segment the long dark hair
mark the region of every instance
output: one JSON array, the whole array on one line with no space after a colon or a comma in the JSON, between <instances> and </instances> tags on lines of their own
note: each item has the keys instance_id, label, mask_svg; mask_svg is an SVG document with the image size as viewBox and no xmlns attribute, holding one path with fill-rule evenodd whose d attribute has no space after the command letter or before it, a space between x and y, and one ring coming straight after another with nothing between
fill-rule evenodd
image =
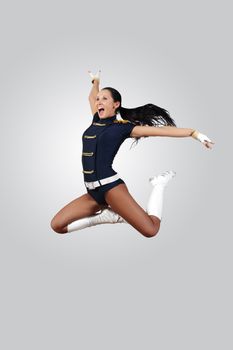
<instances>
[{"instance_id":1,"label":"long dark hair","mask_svg":"<svg viewBox=\"0 0 233 350\"><path fill-rule=\"evenodd\" d=\"M121 106L122 100L121 94L115 89L111 87L106 87L101 90L109 90L113 98L114 102L120 102L120 106L116 109L116 113L120 113L121 119L125 119L130 121L136 125L145 125L158 127L161 126L172 126L176 127L175 121L171 117L167 110L155 105L150 103L145 105L134 108L125 108ZM136 143L141 137L135 139ZM144 136L147 137L149 136Z\"/></svg>"}]
</instances>

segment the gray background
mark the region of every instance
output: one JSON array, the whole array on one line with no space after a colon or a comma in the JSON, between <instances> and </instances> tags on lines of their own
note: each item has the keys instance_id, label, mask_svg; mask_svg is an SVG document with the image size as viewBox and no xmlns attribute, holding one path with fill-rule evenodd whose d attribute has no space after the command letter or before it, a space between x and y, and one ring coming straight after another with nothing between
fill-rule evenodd
<instances>
[{"instance_id":1,"label":"gray background","mask_svg":"<svg viewBox=\"0 0 233 350\"><path fill-rule=\"evenodd\" d=\"M232 179L230 150L232 98L232 66L230 1L144 1L140 3L99 1L80 5L75 1L10 1L1 4L1 183L1 348L8 349L154 349L232 349L231 323L232 319L232 233L229 228L232 202ZM131 193L141 206L145 208L150 192L149 177L167 169L174 169L178 174L166 190L162 226L158 236L148 240L129 225L103 225L64 235L55 234L50 227L50 220L65 204L85 193L81 164L81 136L92 118L88 98L91 85L87 70L95 71L102 69L101 87L112 86L121 91L124 107L134 107L147 103L154 103L169 110L179 126L197 128L216 142L214 149L209 151L193 139L151 138L141 140L137 146L130 149L133 140L129 139L122 145L113 166L126 182Z\"/></svg>"}]
</instances>

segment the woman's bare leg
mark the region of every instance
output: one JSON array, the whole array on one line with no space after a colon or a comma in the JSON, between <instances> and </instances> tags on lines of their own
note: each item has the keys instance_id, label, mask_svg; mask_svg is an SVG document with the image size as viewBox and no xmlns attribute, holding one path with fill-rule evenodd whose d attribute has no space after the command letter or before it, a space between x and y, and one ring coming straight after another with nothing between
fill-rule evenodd
<instances>
[{"instance_id":1,"label":"woman's bare leg","mask_svg":"<svg viewBox=\"0 0 233 350\"><path fill-rule=\"evenodd\" d=\"M160 219L153 215L148 215L146 211L136 202L129 192L125 184L120 184L106 192L105 197L106 202L111 206L112 210L118 214L124 219L138 231L142 234L147 237L151 237L155 236L158 232L160 227Z\"/></svg>"},{"instance_id":2,"label":"woman's bare leg","mask_svg":"<svg viewBox=\"0 0 233 350\"><path fill-rule=\"evenodd\" d=\"M51 221L51 227L55 232L60 233L67 233L67 226L74 221L79 219L93 215L97 212L108 206L104 205L100 205L87 193L75 199L69 203L64 207L55 215Z\"/></svg>"}]
</instances>

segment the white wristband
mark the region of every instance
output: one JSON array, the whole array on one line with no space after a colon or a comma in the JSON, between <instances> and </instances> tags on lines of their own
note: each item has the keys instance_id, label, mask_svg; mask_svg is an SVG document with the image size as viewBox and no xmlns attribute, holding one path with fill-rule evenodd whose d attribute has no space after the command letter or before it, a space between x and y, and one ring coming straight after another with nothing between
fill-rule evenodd
<instances>
[{"instance_id":1,"label":"white wristband","mask_svg":"<svg viewBox=\"0 0 233 350\"><path fill-rule=\"evenodd\" d=\"M196 130L192 133L192 135L191 136L199 141L203 143L206 142L212 142L207 136L201 133Z\"/></svg>"}]
</instances>

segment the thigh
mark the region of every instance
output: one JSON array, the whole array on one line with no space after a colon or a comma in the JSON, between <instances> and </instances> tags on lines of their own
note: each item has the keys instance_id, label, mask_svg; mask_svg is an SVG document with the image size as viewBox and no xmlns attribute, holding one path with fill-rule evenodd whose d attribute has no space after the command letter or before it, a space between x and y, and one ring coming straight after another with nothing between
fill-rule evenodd
<instances>
[{"instance_id":1,"label":"thigh","mask_svg":"<svg viewBox=\"0 0 233 350\"><path fill-rule=\"evenodd\" d=\"M97 212L103 209L107 205L101 205L99 204L87 193L75 199L62 208L54 217L52 220L52 226L54 226L62 228L74 221L85 217L93 215Z\"/></svg>"},{"instance_id":2,"label":"thigh","mask_svg":"<svg viewBox=\"0 0 233 350\"><path fill-rule=\"evenodd\" d=\"M155 234L156 224L143 208L136 202L129 192L126 184L120 184L106 192L105 197L106 202L111 206L112 210L119 214L122 217L131 225L137 230L141 233L147 236L151 236Z\"/></svg>"},{"instance_id":3,"label":"thigh","mask_svg":"<svg viewBox=\"0 0 233 350\"><path fill-rule=\"evenodd\" d=\"M93 197L95 201L99 204L108 206L108 205L105 199L105 193L108 191L112 188L116 186L121 183L125 183L124 182L122 179L118 179L115 181L111 182L111 183L100 186L92 190L87 190L89 194Z\"/></svg>"}]
</instances>

